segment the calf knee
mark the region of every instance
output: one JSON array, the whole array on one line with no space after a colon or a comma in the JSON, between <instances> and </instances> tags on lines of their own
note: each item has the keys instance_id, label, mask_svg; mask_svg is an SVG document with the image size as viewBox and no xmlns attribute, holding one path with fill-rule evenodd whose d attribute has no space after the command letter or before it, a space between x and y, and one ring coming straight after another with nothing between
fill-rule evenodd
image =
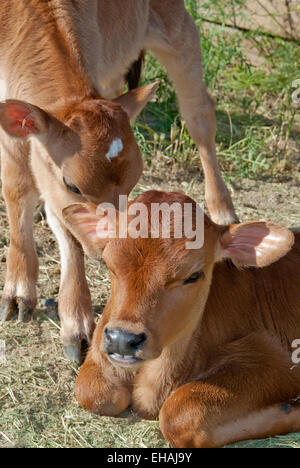
<instances>
[{"instance_id":1,"label":"calf knee","mask_svg":"<svg viewBox=\"0 0 300 468\"><path fill-rule=\"evenodd\" d=\"M181 404L178 404L178 399L170 397L165 403L162 408L159 416L160 428L163 435L168 442L175 448L208 448L213 446L213 441L205 422L205 409L197 408L190 408L181 401Z\"/></svg>"},{"instance_id":2,"label":"calf knee","mask_svg":"<svg viewBox=\"0 0 300 468\"><path fill-rule=\"evenodd\" d=\"M182 116L187 123L188 130L192 138L198 146L202 145L206 146L211 145L214 141L217 126L216 125L215 104L208 92L205 89L199 92L198 99L193 98L193 102L185 102L181 107Z\"/></svg>"},{"instance_id":3,"label":"calf knee","mask_svg":"<svg viewBox=\"0 0 300 468\"><path fill-rule=\"evenodd\" d=\"M130 395L128 390L122 382L118 381L114 375L105 375L102 368L93 361L88 359L82 367L75 385L75 392L76 398L80 406L93 413L103 416L108 416L113 417L118 415L124 411L130 404Z\"/></svg>"}]
</instances>

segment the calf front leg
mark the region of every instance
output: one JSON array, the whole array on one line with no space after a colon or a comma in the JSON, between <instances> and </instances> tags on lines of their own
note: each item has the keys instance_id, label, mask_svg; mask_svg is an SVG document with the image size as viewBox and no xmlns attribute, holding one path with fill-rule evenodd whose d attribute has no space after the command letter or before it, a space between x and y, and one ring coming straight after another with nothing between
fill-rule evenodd
<instances>
[{"instance_id":1,"label":"calf front leg","mask_svg":"<svg viewBox=\"0 0 300 468\"><path fill-rule=\"evenodd\" d=\"M75 392L78 403L87 410L96 414L113 417L118 415L128 408L131 402L131 395L129 389L130 383L126 382L126 378L122 378L120 374L100 351L100 344L104 326L103 316L98 325L93 337L93 341L86 360L80 370L75 386Z\"/></svg>"},{"instance_id":2,"label":"calf front leg","mask_svg":"<svg viewBox=\"0 0 300 468\"><path fill-rule=\"evenodd\" d=\"M200 380L186 384L174 392L165 402L160 413L160 425L163 435L176 448L213 448L244 440L262 438L299 431L300 427L300 407L293 400L298 396L300 385L300 373L290 370L290 363L288 357L282 353L279 346L273 345L268 337L252 335L244 339L226 346L222 350L224 355L210 372Z\"/></svg>"},{"instance_id":3,"label":"calf front leg","mask_svg":"<svg viewBox=\"0 0 300 468\"><path fill-rule=\"evenodd\" d=\"M83 252L81 247L54 213L46 206L47 220L52 230L56 236L59 244L61 259L61 279L59 295L59 314L61 321L61 337L66 357L79 363L81 362L82 346L84 342L90 343L95 326L92 311L91 297L85 275L84 258Z\"/></svg>"},{"instance_id":4,"label":"calf front leg","mask_svg":"<svg viewBox=\"0 0 300 468\"><path fill-rule=\"evenodd\" d=\"M130 392L124 383L119 379L111 365L105 363L103 358L102 362L96 363L89 355L81 369L75 385L75 392L78 403L87 410L98 415L114 417L120 415L123 411L129 407L131 399Z\"/></svg>"},{"instance_id":5,"label":"calf front leg","mask_svg":"<svg viewBox=\"0 0 300 468\"><path fill-rule=\"evenodd\" d=\"M6 204L10 228L10 244L7 259L6 279L1 301L0 320L5 321L16 318L20 321L30 321L36 305L36 285L38 274L38 263L33 234L33 211L39 197L29 167L27 150L23 144L9 142L1 148L2 191Z\"/></svg>"},{"instance_id":6,"label":"calf front leg","mask_svg":"<svg viewBox=\"0 0 300 468\"><path fill-rule=\"evenodd\" d=\"M177 93L181 113L187 124L190 133L199 149L201 159L205 176L205 198L210 215L214 222L225 225L237 222L237 219L229 192L222 178L217 161L215 144L216 122L214 102L207 92L202 75L202 60L199 34L193 20L184 7L184 2L172 2L170 9L166 7L165 3L157 0L151 0L151 13L147 45L161 63L165 66Z\"/></svg>"}]
</instances>

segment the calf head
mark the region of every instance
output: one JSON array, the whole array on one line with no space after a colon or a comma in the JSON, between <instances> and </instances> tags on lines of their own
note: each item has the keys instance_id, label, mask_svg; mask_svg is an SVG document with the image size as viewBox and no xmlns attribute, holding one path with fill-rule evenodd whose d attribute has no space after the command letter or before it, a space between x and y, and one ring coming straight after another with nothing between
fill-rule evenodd
<instances>
[{"instance_id":1,"label":"calf head","mask_svg":"<svg viewBox=\"0 0 300 468\"><path fill-rule=\"evenodd\" d=\"M272 223L258 222L239 224L226 227L216 225L205 216L201 226L195 226L197 205L193 200L179 193L167 193L152 191L139 196L135 202L146 206L150 214L152 203L179 203L183 208L185 204L192 204L193 228L204 230L204 245L200 248L190 250L186 248L186 237L175 238L174 231L175 217L171 218L170 238L132 238L128 227L128 238L110 238L112 230L107 229L103 257L110 272L112 284L111 296L94 336L93 353L103 353L115 366L134 370L150 359L155 359L171 345L189 339L201 319L209 293L214 264L228 258L239 268L250 267L264 267L277 260L289 251L294 241L294 235L288 230ZM84 244L94 244L96 250L103 248L103 223L97 224L102 219L90 205L76 205L65 210L65 216L73 226L73 231ZM149 215L148 224L150 233L152 220Z\"/></svg>"},{"instance_id":2,"label":"calf head","mask_svg":"<svg viewBox=\"0 0 300 468\"><path fill-rule=\"evenodd\" d=\"M0 105L0 123L4 130L12 137L25 139L31 136L32 148L37 151L39 157L49 156L55 165L58 182L70 200L70 194L75 194L74 202L80 201L79 196L91 202L98 203L104 201L114 203L118 201L119 194L128 194L136 184L142 172L142 158L129 122L138 115L157 89L157 83L148 86L132 91L118 98L113 102L98 98L86 98L82 101L74 100L73 104L55 109L54 116L31 104L16 100L8 100Z\"/></svg>"}]
</instances>

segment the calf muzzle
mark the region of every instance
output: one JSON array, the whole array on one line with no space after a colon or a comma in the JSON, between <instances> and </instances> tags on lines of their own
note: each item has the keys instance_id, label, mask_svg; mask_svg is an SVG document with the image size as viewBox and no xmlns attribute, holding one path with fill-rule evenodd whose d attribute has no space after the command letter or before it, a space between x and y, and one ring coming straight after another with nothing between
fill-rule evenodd
<instances>
[{"instance_id":1,"label":"calf muzzle","mask_svg":"<svg viewBox=\"0 0 300 468\"><path fill-rule=\"evenodd\" d=\"M108 355L113 361L117 361L130 364L130 363L134 363L139 360L136 356L136 354L143 346L147 339L145 333L137 334L132 333L128 331L118 328L114 329L110 329L106 328L104 331L105 343L105 350Z\"/></svg>"}]
</instances>

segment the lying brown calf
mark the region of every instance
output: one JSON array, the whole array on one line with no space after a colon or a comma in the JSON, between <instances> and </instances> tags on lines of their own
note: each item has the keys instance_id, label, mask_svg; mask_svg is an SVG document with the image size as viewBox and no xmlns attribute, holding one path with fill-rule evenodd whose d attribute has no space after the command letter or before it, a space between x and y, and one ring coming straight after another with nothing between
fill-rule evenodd
<instances>
[{"instance_id":1,"label":"lying brown calf","mask_svg":"<svg viewBox=\"0 0 300 468\"><path fill-rule=\"evenodd\" d=\"M272 436L300 430L300 407L295 403L300 392L300 367L292 363L292 343L300 337L300 233L294 237L291 231L271 223L257 222L221 227L204 218L204 246L197 250L186 250L185 239L131 239L110 239L104 250L104 258L111 274L112 284L111 297L95 332L91 348L76 383L76 395L79 402L87 410L104 415L116 416L131 405L142 417L153 418L159 417L161 430L167 440L175 447L215 447L242 440ZM92 205L76 205L65 210L66 219L87 250L100 251L103 242L96 234L96 225L100 218ZM197 205L184 195L151 191L140 196L136 201L150 207L151 203L193 203L194 211Z\"/></svg>"}]
</instances>

